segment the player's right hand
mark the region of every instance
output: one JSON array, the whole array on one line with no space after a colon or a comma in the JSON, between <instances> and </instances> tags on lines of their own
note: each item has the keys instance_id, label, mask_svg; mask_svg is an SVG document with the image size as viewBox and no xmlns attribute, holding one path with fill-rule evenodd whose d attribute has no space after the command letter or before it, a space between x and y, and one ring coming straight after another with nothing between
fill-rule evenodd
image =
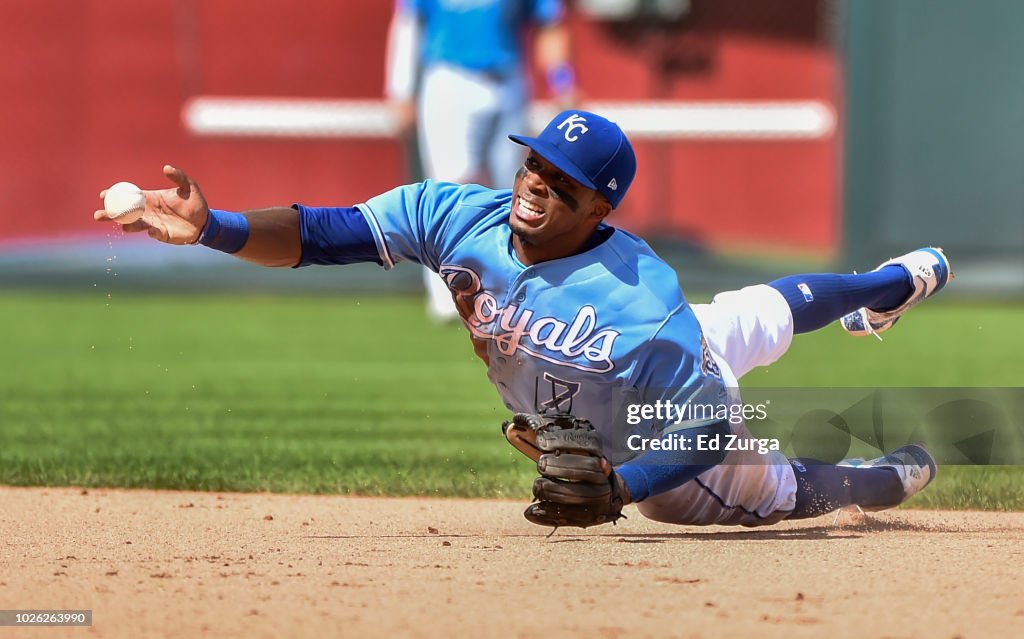
<instances>
[{"instance_id":1,"label":"player's right hand","mask_svg":"<svg viewBox=\"0 0 1024 639\"><path fill-rule=\"evenodd\" d=\"M163 168L163 173L176 187L157 190L143 190L146 201L144 213L139 220L122 226L125 232L137 232L146 231L150 237L162 242L179 245L196 243L207 221L209 214L209 208L195 181L179 169L166 164ZM94 220L106 223L113 218L103 209L94 211ZM105 189L99 195L101 202L106 194Z\"/></svg>"}]
</instances>

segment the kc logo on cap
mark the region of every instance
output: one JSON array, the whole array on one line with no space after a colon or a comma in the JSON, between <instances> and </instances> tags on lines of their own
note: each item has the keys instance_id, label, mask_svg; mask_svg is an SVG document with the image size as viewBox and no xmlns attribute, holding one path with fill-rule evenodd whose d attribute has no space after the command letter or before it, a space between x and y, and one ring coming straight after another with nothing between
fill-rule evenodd
<instances>
[{"instance_id":1,"label":"kc logo on cap","mask_svg":"<svg viewBox=\"0 0 1024 639\"><path fill-rule=\"evenodd\" d=\"M585 125L586 119L581 115L574 113L561 122L557 127L558 131L566 127L564 134L565 139L570 142L574 142L578 140L579 136L573 134L574 130L579 129L581 134L586 134L589 130Z\"/></svg>"}]
</instances>

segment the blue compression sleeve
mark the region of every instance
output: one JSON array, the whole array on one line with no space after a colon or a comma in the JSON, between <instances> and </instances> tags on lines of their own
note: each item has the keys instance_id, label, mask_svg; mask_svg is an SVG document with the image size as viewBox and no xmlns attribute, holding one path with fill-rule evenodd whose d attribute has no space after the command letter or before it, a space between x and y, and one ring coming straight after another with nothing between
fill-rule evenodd
<instances>
[{"instance_id":1,"label":"blue compression sleeve","mask_svg":"<svg viewBox=\"0 0 1024 639\"><path fill-rule=\"evenodd\" d=\"M354 207L307 207L297 204L292 206L299 212L302 256L297 267L312 265L341 265L365 262L372 262L383 265L371 229L362 212Z\"/></svg>"},{"instance_id":2,"label":"blue compression sleeve","mask_svg":"<svg viewBox=\"0 0 1024 639\"><path fill-rule=\"evenodd\" d=\"M876 271L860 274L804 274L790 276L768 283L784 296L792 311L794 323L794 333L804 333L819 329L851 312L863 307L879 310L894 308L905 302L913 291L913 284L907 269L899 265L891 265Z\"/></svg>"},{"instance_id":3,"label":"blue compression sleeve","mask_svg":"<svg viewBox=\"0 0 1024 639\"><path fill-rule=\"evenodd\" d=\"M623 479L633 502L637 502L680 486L722 462L726 453L721 450L696 450L698 437L703 435L712 440L716 438L723 440L731 431L727 420L710 425L691 428L664 436L661 441L668 443L671 438L684 434L690 444L690 450L650 450L635 459L620 466L616 471Z\"/></svg>"}]
</instances>

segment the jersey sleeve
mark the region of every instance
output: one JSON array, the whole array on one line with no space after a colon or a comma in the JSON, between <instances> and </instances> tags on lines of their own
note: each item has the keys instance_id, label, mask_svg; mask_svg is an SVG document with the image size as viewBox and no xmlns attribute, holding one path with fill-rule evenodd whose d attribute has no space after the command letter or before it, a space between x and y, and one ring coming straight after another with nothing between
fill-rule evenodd
<instances>
[{"instance_id":1,"label":"jersey sleeve","mask_svg":"<svg viewBox=\"0 0 1024 639\"><path fill-rule=\"evenodd\" d=\"M719 367L707 346L698 321L689 306L684 303L670 315L647 344L638 358L639 364L634 373L633 385L638 391L639 401L644 404L668 402L677 407L692 406L713 406L716 410L693 410L663 421L649 424L651 431L664 433L710 425L722 420L709 414L720 412L720 407L729 405L730 397Z\"/></svg>"},{"instance_id":2,"label":"jersey sleeve","mask_svg":"<svg viewBox=\"0 0 1024 639\"><path fill-rule=\"evenodd\" d=\"M382 264L373 234L367 221L359 210L353 207L310 207L299 204L293 204L293 208L299 212L300 231L301 259L295 268L313 265L343 265L364 262L374 262Z\"/></svg>"},{"instance_id":3,"label":"jersey sleeve","mask_svg":"<svg viewBox=\"0 0 1024 639\"><path fill-rule=\"evenodd\" d=\"M402 261L409 261L421 264L436 271L473 219L471 207L462 206L465 198L473 192L474 185L467 186L429 180L425 182L398 187L356 206L364 215L373 235L381 262L386 270Z\"/></svg>"}]
</instances>

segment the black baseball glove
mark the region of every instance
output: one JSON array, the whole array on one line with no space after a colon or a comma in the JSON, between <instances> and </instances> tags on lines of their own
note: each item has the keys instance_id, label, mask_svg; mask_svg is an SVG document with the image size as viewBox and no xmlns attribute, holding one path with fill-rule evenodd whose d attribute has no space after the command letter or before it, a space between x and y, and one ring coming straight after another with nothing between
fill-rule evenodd
<instances>
[{"instance_id":1,"label":"black baseball glove","mask_svg":"<svg viewBox=\"0 0 1024 639\"><path fill-rule=\"evenodd\" d=\"M564 413L540 414L516 413L511 420L502 423L502 431L511 444L535 461L540 475L533 483L534 502L523 512L526 519L538 525L557 527L565 526L586 527L616 521L622 517L623 500L618 478L602 452L601 438L589 421Z\"/></svg>"}]
</instances>

